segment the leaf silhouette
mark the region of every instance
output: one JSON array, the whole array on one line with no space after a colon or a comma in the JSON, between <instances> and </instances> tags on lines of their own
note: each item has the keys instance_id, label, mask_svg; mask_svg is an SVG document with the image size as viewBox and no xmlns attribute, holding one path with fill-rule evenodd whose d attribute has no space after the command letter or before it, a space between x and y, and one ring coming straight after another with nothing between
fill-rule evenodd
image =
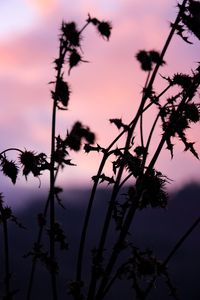
<instances>
[{"instance_id":1,"label":"leaf silhouette","mask_svg":"<svg viewBox=\"0 0 200 300\"><path fill-rule=\"evenodd\" d=\"M8 161L5 157L2 157L1 165L3 174L6 176L8 176L11 180L14 185L16 182L17 177L19 169L18 168L18 167L15 162L11 160L12 161Z\"/></svg>"}]
</instances>

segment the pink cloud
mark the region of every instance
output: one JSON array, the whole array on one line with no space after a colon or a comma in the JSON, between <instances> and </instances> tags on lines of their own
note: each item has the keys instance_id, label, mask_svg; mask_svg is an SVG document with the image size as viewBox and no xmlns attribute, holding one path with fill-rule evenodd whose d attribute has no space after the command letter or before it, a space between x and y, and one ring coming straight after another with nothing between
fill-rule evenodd
<instances>
[{"instance_id":1,"label":"pink cloud","mask_svg":"<svg viewBox=\"0 0 200 300\"><path fill-rule=\"evenodd\" d=\"M77 1L75 8L60 1L32 1L30 3L44 15L31 31L23 35L12 37L0 43L0 79L1 101L3 108L0 113L1 131L5 143L9 144L13 142L40 151L49 151L49 145L48 141L50 129L51 108L50 89L49 81L54 79L55 74L52 62L57 55L58 49L58 35L60 23L63 18L70 21L74 19L83 25L89 9L100 18L111 19L113 26L113 32L109 43L105 41L97 34L95 29L91 28L84 34L83 45L83 54L85 59L92 62L88 64L83 64L71 71L71 76L66 78L71 85L72 93L68 112L58 112L58 132L64 135L76 120L80 120L97 133L98 141L105 147L118 131L108 122L109 118L123 118L123 122L129 122L136 110L140 101L142 87L146 76L140 69L135 57L136 52L140 49L161 49L167 34L174 1L138 1L122 0L115 6L114 0L106 10L107 2L97 1L97 5L90 1ZM175 38L169 50L167 57L168 65L161 70L162 74L166 75L174 70L187 71L199 55L196 47L190 48L182 42L179 38ZM80 176L91 173L86 169L89 164L94 172L98 162L98 158L88 158L87 163L80 163L80 169L73 170L71 174L75 177L75 172L80 172ZM161 163L162 168L173 175L173 169L169 163L170 159L168 153L163 156ZM180 171L174 176L179 179L188 176ZM147 117L147 129L153 117L150 113ZM48 6L51 11L46 19L45 11ZM196 129L194 139L199 140L199 133ZM197 166L192 164L191 172L196 172ZM161 90L160 80L156 87ZM180 161L176 163L176 170L180 165ZM188 166L191 158L188 157ZM183 51L180 56L180 48Z\"/></svg>"},{"instance_id":2,"label":"pink cloud","mask_svg":"<svg viewBox=\"0 0 200 300\"><path fill-rule=\"evenodd\" d=\"M27 3L29 5L40 15L43 17L45 17L53 13L56 8L58 7L59 1L53 0L28 0Z\"/></svg>"}]
</instances>

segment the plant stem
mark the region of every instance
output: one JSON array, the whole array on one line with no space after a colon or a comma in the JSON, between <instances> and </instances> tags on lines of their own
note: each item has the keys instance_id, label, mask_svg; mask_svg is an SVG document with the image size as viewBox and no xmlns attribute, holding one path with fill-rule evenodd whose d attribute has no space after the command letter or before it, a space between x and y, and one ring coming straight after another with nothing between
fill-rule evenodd
<instances>
[{"instance_id":1,"label":"plant stem","mask_svg":"<svg viewBox=\"0 0 200 300\"><path fill-rule=\"evenodd\" d=\"M114 183L113 191L107 212L102 232L98 249L98 256L101 260L103 251L111 220L114 205L119 189L119 187L125 164L123 162L119 169L115 184ZM97 294L99 298L97 299L101 299L101 293L106 285L109 274L111 273L118 256L120 252L119 247L114 247L113 252L107 265L106 271L101 283ZM148 97L145 92L142 98L141 103L132 125L129 129L124 152L125 157L128 151L134 130L139 119L144 109L144 106ZM186 4L187 0L184 0L181 6L178 14L170 32L160 55L160 62L162 62L165 54L168 48L177 26L180 20L183 11ZM121 232L118 241L115 245L120 245L124 240L126 236L136 210L136 207L133 205L130 209ZM88 295L88 300L93 300L96 288L97 278L95 278L95 268L93 268L89 290ZM160 66L160 63L158 62L155 67L152 74L147 87L147 90L151 91L152 87ZM165 135L163 135L162 139L156 152L150 164L150 168L154 165L157 158L164 144L165 140Z\"/></svg>"},{"instance_id":2,"label":"plant stem","mask_svg":"<svg viewBox=\"0 0 200 300\"><path fill-rule=\"evenodd\" d=\"M185 241L190 235L197 226L199 225L200 221L200 217L198 217L195 221L184 234L178 241L171 251L170 252L166 258L163 263L164 266L166 266L174 255L182 245Z\"/></svg>"},{"instance_id":3,"label":"plant stem","mask_svg":"<svg viewBox=\"0 0 200 300\"><path fill-rule=\"evenodd\" d=\"M105 271L105 275L102 280L98 291L96 296L95 300L98 300L103 299L102 293L104 293L104 289L108 281L110 275L112 271L119 254L120 253L122 248L121 247L123 244L124 240L126 237L131 224L135 213L137 208L137 203L139 202L135 199L131 206L125 221L124 222L123 226L119 235L119 237L113 248L113 251L106 268Z\"/></svg>"},{"instance_id":4,"label":"plant stem","mask_svg":"<svg viewBox=\"0 0 200 300\"><path fill-rule=\"evenodd\" d=\"M162 264L163 267L166 267L169 262L176 253L178 250L193 231L199 224L200 222L200 217L198 217L195 221L183 235L178 241L172 249ZM144 293L142 299L145 300L149 294L154 285L155 281L157 277L156 274L152 279Z\"/></svg>"},{"instance_id":5,"label":"plant stem","mask_svg":"<svg viewBox=\"0 0 200 300\"><path fill-rule=\"evenodd\" d=\"M0 203L0 211L2 218L3 232L4 244L4 248L5 266L5 279L4 277L5 283L5 298L9 300L11 300L10 280L11 277L10 270L9 251L8 233L7 222L7 220L4 213L4 209L1 200Z\"/></svg>"},{"instance_id":6,"label":"plant stem","mask_svg":"<svg viewBox=\"0 0 200 300\"><path fill-rule=\"evenodd\" d=\"M134 130L136 126L141 114L143 111L145 103L148 97L148 94L147 96L145 92L142 98L141 103L138 110L133 122L129 130L126 142L124 154L125 155L128 150ZM180 10L178 14L170 32L165 43L161 53L160 56L160 61L163 61L164 57L165 54L168 48L177 26L180 20L181 16L181 15L186 4L187 0L184 0L180 8ZM147 90L151 90L160 66L160 63L157 63L153 71L148 83ZM123 163L119 170L117 179L113 189L114 191L112 197L113 198L115 198L117 194L115 191L116 187L119 185L123 171L124 167ZM165 137L161 142L159 148L162 147L165 141ZM105 242L102 240L106 239L103 237L101 242L99 243L103 246ZM110 221L111 214L109 214L108 218L109 218ZM154 164L154 160L153 161L152 159L152 164ZM101 251L103 247L101 247L100 246ZM160 150L158 149L157 153ZM112 203L112 200L109 202Z\"/></svg>"},{"instance_id":7,"label":"plant stem","mask_svg":"<svg viewBox=\"0 0 200 300\"><path fill-rule=\"evenodd\" d=\"M31 298L32 289L33 285L34 278L36 267L37 261L38 261L37 257L34 257L32 261L31 271L29 281L27 295L27 300L30 300ZM41 226L40 226L37 239L36 245L38 245L39 247L41 240L44 227L44 225L43 225ZM44 208L43 216L46 217L49 205L49 203L50 195L49 195L45 205L45 210Z\"/></svg>"},{"instance_id":8,"label":"plant stem","mask_svg":"<svg viewBox=\"0 0 200 300\"><path fill-rule=\"evenodd\" d=\"M90 198L89 200L85 218L84 221L80 242L78 257L77 264L77 270L76 279L77 281L81 281L82 275L82 264L84 251L85 245L86 236L88 228L90 216L91 216L92 208L97 188L99 180L106 162L109 155L110 150L115 144L124 134L128 130L124 129L111 143L105 150L104 153L103 157L99 166L98 173L97 171L96 179L93 185L91 192ZM131 125L133 121L131 121L129 125L130 126Z\"/></svg>"},{"instance_id":9,"label":"plant stem","mask_svg":"<svg viewBox=\"0 0 200 300\"><path fill-rule=\"evenodd\" d=\"M53 300L57 300L57 290L56 277L56 273L53 266L56 264L55 255L55 229L54 231L55 223L55 170L55 142L56 126L56 122L57 100L57 95L58 83L60 79L61 75L62 67L61 65L57 72L55 88L55 96L53 99L52 119L51 130L51 146L50 167L50 197L49 201L50 207L50 259L52 264L51 273L51 282L52 286ZM65 48L63 52L62 44L61 46L60 44L59 53L59 57L63 59L62 60L63 62L67 50Z\"/></svg>"},{"instance_id":10,"label":"plant stem","mask_svg":"<svg viewBox=\"0 0 200 300\"><path fill-rule=\"evenodd\" d=\"M140 134L141 142L141 146L144 147L144 142L143 127L143 116L144 108L142 112L141 111L140 120ZM151 71L149 71L147 75L147 76L144 88L143 89L143 95L144 97L144 93L146 92L147 85L148 87L148 82L150 77Z\"/></svg>"},{"instance_id":11,"label":"plant stem","mask_svg":"<svg viewBox=\"0 0 200 300\"><path fill-rule=\"evenodd\" d=\"M84 222L81 236L79 250L77 264L77 272L76 279L77 281L81 281L82 273L82 264L84 252L85 243L88 226L92 208L93 204L94 198L98 184L99 179L104 167L105 163L107 159L107 155L104 154L100 165L98 171L96 178L97 178L94 182L91 193L88 205Z\"/></svg>"},{"instance_id":12,"label":"plant stem","mask_svg":"<svg viewBox=\"0 0 200 300\"><path fill-rule=\"evenodd\" d=\"M24 152L20 149L16 148L9 148L5 150L0 153L0 155L2 155L7 152L12 151L16 151L22 153Z\"/></svg>"},{"instance_id":13,"label":"plant stem","mask_svg":"<svg viewBox=\"0 0 200 300\"><path fill-rule=\"evenodd\" d=\"M52 264L54 265L55 263L55 235L54 231L55 217L55 199L54 194L55 196L54 189L54 182L55 184L54 177L54 171L55 161L54 157L55 149L55 134L56 114L56 107L57 103L55 99L53 104L52 119L52 126L51 147L51 157L50 166L51 164L50 173L50 259ZM51 268L51 280L52 284L53 300L57 300L57 295L56 278L56 274L54 268Z\"/></svg>"},{"instance_id":14,"label":"plant stem","mask_svg":"<svg viewBox=\"0 0 200 300\"><path fill-rule=\"evenodd\" d=\"M31 295L33 284L36 267L37 261L38 261L37 257L34 257L32 261L32 263L30 275L28 287L27 294L27 298L25 299L29 300L31 299ZM44 226L46 225L42 224L39 229L38 234L37 240L35 244L39 246L41 242L43 232L44 228ZM44 218L46 218L49 206L50 198L50 192L46 201L45 206L43 213ZM57 175L58 175L59 167L59 165L56 170L54 181L56 181Z\"/></svg>"},{"instance_id":15,"label":"plant stem","mask_svg":"<svg viewBox=\"0 0 200 300\"><path fill-rule=\"evenodd\" d=\"M119 169L116 180L114 185L113 190L109 204L103 227L99 244L98 249L98 255L97 253L98 258L97 260L102 258L103 251L111 220L113 208L115 203L115 201L119 191L120 183L122 175L124 168L124 162L123 162ZM127 138L124 150L124 156L126 156L128 152L134 130L139 119L141 111L142 111L146 100L146 98L143 98L137 113L134 119L130 128L129 129ZM92 269L91 279L89 288L88 297L87 299L90 300L94 299L94 296L96 287L97 279L95 275L95 265Z\"/></svg>"},{"instance_id":16,"label":"plant stem","mask_svg":"<svg viewBox=\"0 0 200 300\"><path fill-rule=\"evenodd\" d=\"M149 134L145 149L145 152L142 164L142 169L144 170L147 157L148 153L148 151L150 144L153 134L155 127L158 121L160 116L160 112L159 112L156 117L153 124Z\"/></svg>"},{"instance_id":17,"label":"plant stem","mask_svg":"<svg viewBox=\"0 0 200 300\"><path fill-rule=\"evenodd\" d=\"M155 98L159 99L162 95L163 97L163 94L165 94L167 90L171 87L171 84L170 84ZM155 102L150 102L145 108L144 106L143 113L148 109L150 108L148 107L151 107L154 103Z\"/></svg>"}]
</instances>

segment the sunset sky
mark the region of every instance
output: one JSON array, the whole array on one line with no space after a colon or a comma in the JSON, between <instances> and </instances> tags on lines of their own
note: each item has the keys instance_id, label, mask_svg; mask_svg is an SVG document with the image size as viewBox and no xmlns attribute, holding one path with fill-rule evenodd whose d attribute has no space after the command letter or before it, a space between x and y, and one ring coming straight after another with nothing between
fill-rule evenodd
<instances>
[{"instance_id":1,"label":"sunset sky","mask_svg":"<svg viewBox=\"0 0 200 300\"><path fill-rule=\"evenodd\" d=\"M0 122L1 150L12 146L35 151L49 153L50 149L51 102L49 81L54 80L53 60L57 57L59 28L62 21L76 21L80 29L84 23L88 14L102 20L111 20L113 28L112 34L109 42L102 39L92 26L85 31L82 43L82 49L84 53L84 59L90 62L73 69L69 78L66 71L66 79L71 87L72 92L68 112L59 112L58 117L57 132L64 136L77 119L97 133L97 142L105 147L117 133L116 128L108 123L110 118L122 118L125 123L130 121L138 106L146 74L141 71L135 57L138 50L161 50L168 33L170 21L174 20L177 11L176 0L76 0L72 1L66 0L0 0L0 101L1 105L0 116ZM172 162L169 153L164 151L156 167L169 177L174 180L173 184L178 186L188 181L200 179L200 163L189 153L183 152L184 146L178 142ZM168 64L159 71L164 76L171 75L175 72L184 72L189 73L198 65L200 49L199 41L193 37L189 39L194 42L192 46L185 44L179 37L175 36L165 59ZM71 154L71 159L79 166L66 169L60 178L64 186L91 184L91 176L95 174L101 156ZM199 125L188 133L196 143L196 149L200 152L200 134ZM37 187L39 181L31 177L26 185ZM2 178L2 184L5 189L11 186L9 179ZM19 178L16 186L25 186L25 179ZM155 85L158 91L166 85L160 81ZM153 117L153 112L147 116L147 129ZM47 174L41 179L43 186L48 179ZM161 133L157 133L154 142L159 141ZM17 157L12 153L11 158Z\"/></svg>"}]
</instances>

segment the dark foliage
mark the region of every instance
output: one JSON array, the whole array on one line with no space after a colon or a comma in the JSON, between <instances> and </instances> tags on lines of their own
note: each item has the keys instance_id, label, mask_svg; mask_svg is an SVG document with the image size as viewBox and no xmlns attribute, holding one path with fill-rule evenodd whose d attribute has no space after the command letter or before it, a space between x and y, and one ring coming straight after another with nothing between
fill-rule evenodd
<instances>
[{"instance_id":1,"label":"dark foliage","mask_svg":"<svg viewBox=\"0 0 200 300\"><path fill-rule=\"evenodd\" d=\"M165 209L168 204L168 194L165 187L170 180L154 167L165 144L173 157L174 141L176 137L184 144L184 151L189 151L198 159L198 154L194 147L194 142L188 140L187 129L200 121L200 106L196 99L199 90L200 80L200 65L189 75L176 72L172 78L161 76L169 85L158 94L154 88L154 83L160 67L165 64L164 57L175 31L185 42L190 43L185 31L191 32L200 40L200 1L184 0L182 4L178 4L179 12L161 52L141 50L136 54L136 58L139 62L143 71L148 72L138 109L129 124L124 124L120 118L110 118L110 123L114 124L120 132L106 148L95 143L96 137L89 127L84 125L79 121L75 122L64 138L57 134L56 114L58 110L68 110L71 91L70 86L65 79L64 64L68 64L69 73L82 62L87 62L83 57L84 53L82 49L83 33L87 26L91 24L104 39L109 40L111 35L112 26L110 22L92 18L89 14L84 26L79 30L76 22L62 23L59 38L59 55L54 61L54 68L56 72L54 81L50 82L53 86L51 91L52 101L51 151L49 155L13 148L7 149L0 153L0 164L2 173L10 179L15 185L20 168L25 178L30 174L38 178L44 171L48 171L50 176L49 194L43 212L37 214L38 232L38 237L32 248L25 257L32 257L32 267L27 296L29 300L32 292L33 281L37 262L39 261L46 267L50 274L52 296L54 300L58 300L58 291L57 278L60 268L59 259L56 254L70 249L64 229L57 217L57 204L64 208L60 195L64 190L55 184L60 169L66 166L75 166L70 157L70 151L80 151L84 143L85 153L98 152L102 157L98 171L92 178L93 184L83 225L78 252L75 279L70 281L68 288L68 294L72 296L74 300L102 300L111 289L114 283L124 279L130 282L137 300L145 300L153 288L156 280L162 278L174 299L178 299L176 292L167 270L168 263L186 239L200 222L200 217L195 222L176 244L164 261L158 259L152 250L144 250L137 246L137 242L131 234L131 228L136 215L141 215L146 208L158 208ZM100 230L91 251L89 267L84 264L87 237L96 195L99 185L104 182L112 187L108 197L107 206L101 214ZM23 227L13 214L12 209L4 204L2 195L0 193L0 223L3 227L5 283L5 295L3 299L13 300L13 292L10 287L11 275L9 261L8 221L14 221L19 227ZM147 134L143 127L145 113L154 107L157 111L157 115L153 121ZM159 121L161 132L157 147L153 153L150 146ZM19 163L7 159L7 152L12 150L19 152ZM173 86L178 86L175 92L166 98L166 92ZM42 234L45 228L49 244L42 243ZM130 183L122 195L121 190L129 179ZM103 170L111 161L112 171ZM116 228L114 235L112 229L113 222ZM112 241L109 245L108 241L110 235ZM136 130L139 124L139 136Z\"/></svg>"},{"instance_id":2,"label":"dark foliage","mask_svg":"<svg viewBox=\"0 0 200 300\"><path fill-rule=\"evenodd\" d=\"M2 155L1 159L1 163L2 171L4 175L9 177L14 185L16 182L17 177L19 169L18 168L17 164L13 161L8 161L6 157L5 156L3 157Z\"/></svg>"}]
</instances>

